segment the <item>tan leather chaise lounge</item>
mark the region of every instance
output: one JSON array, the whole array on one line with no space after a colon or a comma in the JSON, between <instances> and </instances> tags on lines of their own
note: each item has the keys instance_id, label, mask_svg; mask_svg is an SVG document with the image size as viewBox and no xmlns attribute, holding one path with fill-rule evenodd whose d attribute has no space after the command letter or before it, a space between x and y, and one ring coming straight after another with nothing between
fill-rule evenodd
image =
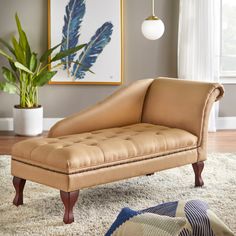
<instances>
[{"instance_id":1,"label":"tan leather chaise lounge","mask_svg":"<svg viewBox=\"0 0 236 236\"><path fill-rule=\"evenodd\" d=\"M39 138L23 141L14 145L12 152L11 172L14 177L13 182L16 192L14 202L16 206L23 204L23 191L26 179L58 189L65 208L64 223L70 223L74 221L73 212L73 207L78 198L79 190L93 186L119 180L153 173L162 170L192 163L195 175L195 186L203 186L201 174L207 155L206 151L207 143L208 118L213 103L221 98L224 92L223 87L219 84L187 81L174 79L160 78L141 80L119 90L105 100L86 110L62 120L52 127L47 138Z\"/></svg>"}]
</instances>

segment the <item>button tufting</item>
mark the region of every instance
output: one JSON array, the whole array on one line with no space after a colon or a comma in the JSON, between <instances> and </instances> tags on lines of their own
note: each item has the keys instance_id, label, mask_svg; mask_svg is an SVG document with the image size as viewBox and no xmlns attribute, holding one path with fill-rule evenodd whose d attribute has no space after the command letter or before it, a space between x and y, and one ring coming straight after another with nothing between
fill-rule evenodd
<instances>
[{"instance_id":1,"label":"button tufting","mask_svg":"<svg viewBox=\"0 0 236 236\"><path fill-rule=\"evenodd\" d=\"M95 146L99 143L91 143L93 144L89 144L87 145L94 146Z\"/></svg>"},{"instance_id":2,"label":"button tufting","mask_svg":"<svg viewBox=\"0 0 236 236\"><path fill-rule=\"evenodd\" d=\"M77 141L74 141L74 143L81 143L81 140Z\"/></svg>"},{"instance_id":3,"label":"button tufting","mask_svg":"<svg viewBox=\"0 0 236 236\"><path fill-rule=\"evenodd\" d=\"M142 125L135 125L126 129L118 128L122 130L114 129L103 130L99 135L88 133L83 133L75 135L70 135L58 138L37 140L33 140L21 143L14 151L14 157L20 156L26 160L26 162L34 165L38 163L42 165L42 152L43 154L44 168L60 170L64 173L80 172L86 168L93 169L104 165L113 165L112 162L116 163L119 162L124 163L133 161L132 158L142 159L146 159L148 155L155 157L166 153L179 152L180 148L184 150L197 147L198 138L186 131L171 128L166 128L166 131L161 127L153 125L153 126L145 128L143 123ZM31 145L34 152L26 152L28 147L30 151ZM166 141L167 137L171 142L166 145ZM62 157L58 162L58 156Z\"/></svg>"},{"instance_id":4,"label":"button tufting","mask_svg":"<svg viewBox=\"0 0 236 236\"><path fill-rule=\"evenodd\" d=\"M120 134L124 132L122 131L117 131L116 134Z\"/></svg>"},{"instance_id":5,"label":"button tufting","mask_svg":"<svg viewBox=\"0 0 236 236\"><path fill-rule=\"evenodd\" d=\"M73 146L69 144L67 145L62 146L63 148Z\"/></svg>"}]
</instances>

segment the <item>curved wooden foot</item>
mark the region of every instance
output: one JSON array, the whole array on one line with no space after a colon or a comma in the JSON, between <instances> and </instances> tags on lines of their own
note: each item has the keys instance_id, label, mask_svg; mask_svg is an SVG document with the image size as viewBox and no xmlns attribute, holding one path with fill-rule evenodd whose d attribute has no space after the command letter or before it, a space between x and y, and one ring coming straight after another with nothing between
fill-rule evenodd
<instances>
[{"instance_id":1,"label":"curved wooden foot","mask_svg":"<svg viewBox=\"0 0 236 236\"><path fill-rule=\"evenodd\" d=\"M204 166L204 162L201 161L193 164L192 164L195 175L195 187L200 187L204 185L204 184L201 174L203 170Z\"/></svg>"},{"instance_id":2,"label":"curved wooden foot","mask_svg":"<svg viewBox=\"0 0 236 236\"><path fill-rule=\"evenodd\" d=\"M13 201L13 204L16 206L22 205L23 203L23 192L26 180L16 177L13 177L13 183L16 193L15 197Z\"/></svg>"},{"instance_id":3,"label":"curved wooden foot","mask_svg":"<svg viewBox=\"0 0 236 236\"><path fill-rule=\"evenodd\" d=\"M73 208L78 198L79 194L79 190L77 191L72 192L68 192L60 191L60 193L61 199L64 205L65 209L64 216L63 220L65 224L69 224L73 222L74 222Z\"/></svg>"}]
</instances>

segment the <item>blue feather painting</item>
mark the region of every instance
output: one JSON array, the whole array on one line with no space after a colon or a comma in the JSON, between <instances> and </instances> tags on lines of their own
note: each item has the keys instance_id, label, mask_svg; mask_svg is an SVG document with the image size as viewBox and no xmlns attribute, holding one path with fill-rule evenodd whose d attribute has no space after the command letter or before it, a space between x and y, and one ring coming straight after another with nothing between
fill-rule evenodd
<instances>
[{"instance_id":1,"label":"blue feather painting","mask_svg":"<svg viewBox=\"0 0 236 236\"><path fill-rule=\"evenodd\" d=\"M80 55L78 61L77 59L78 64L74 64L72 75L73 76L77 79L82 79L84 78L86 73L93 65L96 61L99 55L103 50L106 45L111 41L111 37L113 30L113 24L109 22L106 22L97 30L95 34L87 45L84 50Z\"/></svg>"},{"instance_id":2,"label":"blue feather painting","mask_svg":"<svg viewBox=\"0 0 236 236\"><path fill-rule=\"evenodd\" d=\"M83 0L70 0L67 6L66 7L66 12L64 18L64 24L62 32L62 42L61 51L65 51L66 50L77 46L79 40L79 36L80 36L79 32L83 19L85 12L85 1ZM64 65L64 69L69 69L73 60L76 55L77 54L70 54L72 55L66 57L61 60Z\"/></svg>"},{"instance_id":3,"label":"blue feather painting","mask_svg":"<svg viewBox=\"0 0 236 236\"><path fill-rule=\"evenodd\" d=\"M80 45L85 44L83 48L75 53L72 54L61 59L61 65L56 76L53 79L51 83L97 83L120 84L122 79L122 39L122 23L122 13L121 2L124 0L101 0L97 1L91 0L50 0L50 19L51 23L50 36L52 45L61 44L61 46L58 51L62 52Z\"/></svg>"}]
</instances>

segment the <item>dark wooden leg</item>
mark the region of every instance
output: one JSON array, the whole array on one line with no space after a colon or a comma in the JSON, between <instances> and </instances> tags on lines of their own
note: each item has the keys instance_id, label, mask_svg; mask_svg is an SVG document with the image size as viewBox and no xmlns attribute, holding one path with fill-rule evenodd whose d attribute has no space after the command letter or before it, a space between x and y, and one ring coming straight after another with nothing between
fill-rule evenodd
<instances>
[{"instance_id":1,"label":"dark wooden leg","mask_svg":"<svg viewBox=\"0 0 236 236\"><path fill-rule=\"evenodd\" d=\"M204 162L201 161L193 164L192 164L195 175L195 187L200 187L204 185L204 184L201 174L203 170L204 166Z\"/></svg>"},{"instance_id":2,"label":"dark wooden leg","mask_svg":"<svg viewBox=\"0 0 236 236\"><path fill-rule=\"evenodd\" d=\"M69 224L73 222L74 222L73 208L78 198L79 194L79 190L77 191L72 192L68 192L60 191L60 193L61 199L64 205L65 209L64 216L63 220L65 224Z\"/></svg>"},{"instance_id":3,"label":"dark wooden leg","mask_svg":"<svg viewBox=\"0 0 236 236\"><path fill-rule=\"evenodd\" d=\"M148 173L150 174L146 174L146 176L151 176L155 174L153 173Z\"/></svg>"},{"instance_id":4,"label":"dark wooden leg","mask_svg":"<svg viewBox=\"0 0 236 236\"><path fill-rule=\"evenodd\" d=\"M16 206L22 205L23 203L23 192L26 180L16 177L13 177L13 183L16 193L15 197L13 201L13 204Z\"/></svg>"}]
</instances>

